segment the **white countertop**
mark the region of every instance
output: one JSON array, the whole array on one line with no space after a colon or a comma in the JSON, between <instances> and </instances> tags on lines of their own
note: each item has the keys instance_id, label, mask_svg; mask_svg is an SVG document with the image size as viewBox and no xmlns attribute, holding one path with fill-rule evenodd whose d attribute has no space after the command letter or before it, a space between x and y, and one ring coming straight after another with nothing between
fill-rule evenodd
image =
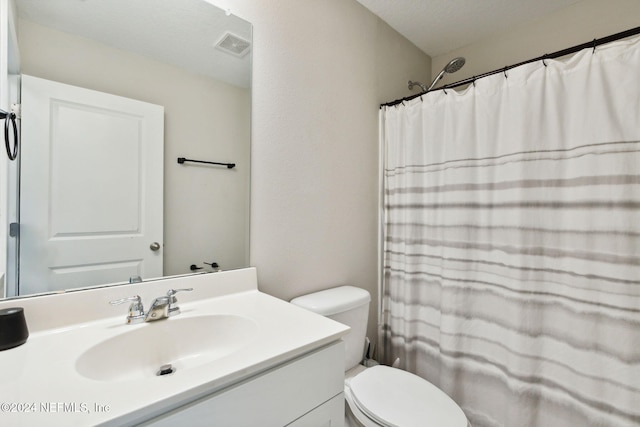
<instances>
[{"instance_id":1,"label":"white countertop","mask_svg":"<svg viewBox=\"0 0 640 427\"><path fill-rule=\"evenodd\" d=\"M80 375L74 367L80 354L101 341L138 328L153 327L154 322L131 325L125 325L126 307L120 306L117 316L94 319L75 324L67 320L61 323L65 326L48 329L39 327L22 346L0 352L0 425L23 426L45 425L50 426L122 425L133 424L181 405L340 339L348 332L348 327L258 291L256 283L244 284L235 293L231 282L256 277L253 268L232 272L176 279L161 284L162 288L195 287L188 302L179 302L182 314L159 322L170 322L176 319L207 315L227 314L251 318L256 322L258 330L254 338L239 350L201 366L181 370L166 376L108 381L93 380ZM34 312L42 309L40 304L32 304L25 311L29 325L29 310L33 319L46 315ZM145 343L141 342L138 348L130 348L131 353L145 351ZM0 306L20 306L20 299L8 304L3 302ZM104 298L107 294L94 293L91 298ZM136 289L129 287L118 296L130 296L124 293ZM58 299L56 308L65 303L64 299ZM198 294L210 296L203 299L196 299ZM106 292L113 296L113 288ZM145 307L151 301L145 300Z\"/></svg>"}]
</instances>

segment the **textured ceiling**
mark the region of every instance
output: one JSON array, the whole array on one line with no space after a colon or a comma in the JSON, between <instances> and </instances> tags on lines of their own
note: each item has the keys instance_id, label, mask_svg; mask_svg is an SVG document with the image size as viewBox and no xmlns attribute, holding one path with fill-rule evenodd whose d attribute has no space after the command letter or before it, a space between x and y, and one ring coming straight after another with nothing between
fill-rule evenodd
<instances>
[{"instance_id":1,"label":"textured ceiling","mask_svg":"<svg viewBox=\"0 0 640 427\"><path fill-rule=\"evenodd\" d=\"M119 0L97 1L73 0L16 0L19 18L106 44L119 49L130 51L241 87L249 87L251 75L251 54L238 58L214 48L216 44L228 30L243 39L251 41L251 24L237 17L226 15L224 11L202 0Z\"/></svg>"},{"instance_id":2,"label":"textured ceiling","mask_svg":"<svg viewBox=\"0 0 640 427\"><path fill-rule=\"evenodd\" d=\"M432 58L470 44L479 39L503 32L516 25L539 18L547 14L580 1L581 0L357 0Z\"/></svg>"}]
</instances>

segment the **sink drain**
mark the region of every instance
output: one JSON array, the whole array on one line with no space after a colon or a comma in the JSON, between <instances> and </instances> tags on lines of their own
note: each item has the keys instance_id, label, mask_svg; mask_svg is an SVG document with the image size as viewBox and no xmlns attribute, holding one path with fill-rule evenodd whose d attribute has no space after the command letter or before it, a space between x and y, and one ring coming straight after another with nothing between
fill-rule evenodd
<instances>
[{"instance_id":1,"label":"sink drain","mask_svg":"<svg viewBox=\"0 0 640 427\"><path fill-rule=\"evenodd\" d=\"M176 370L171 364L165 364L160 367L160 369L156 374L157 376L161 376L173 374Z\"/></svg>"}]
</instances>

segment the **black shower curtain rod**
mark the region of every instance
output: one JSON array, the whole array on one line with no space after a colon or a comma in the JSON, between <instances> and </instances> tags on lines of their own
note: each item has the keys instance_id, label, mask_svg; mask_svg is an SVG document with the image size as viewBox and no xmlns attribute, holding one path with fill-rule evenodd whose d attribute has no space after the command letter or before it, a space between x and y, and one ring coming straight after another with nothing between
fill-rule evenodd
<instances>
[{"instance_id":1,"label":"black shower curtain rod","mask_svg":"<svg viewBox=\"0 0 640 427\"><path fill-rule=\"evenodd\" d=\"M380 105L380 108L390 106L394 106L421 96L429 92L440 90L444 90L458 87L473 83L477 80L486 77L496 74L505 72L511 69L527 64L548 59L553 59L575 53L584 49L591 48L595 50L597 46L608 43L628 37L640 34L640 27L636 27L631 29L598 39L555 52L550 54L546 54L526 61L511 65L449 84L428 91L413 95L387 103Z\"/></svg>"}]
</instances>

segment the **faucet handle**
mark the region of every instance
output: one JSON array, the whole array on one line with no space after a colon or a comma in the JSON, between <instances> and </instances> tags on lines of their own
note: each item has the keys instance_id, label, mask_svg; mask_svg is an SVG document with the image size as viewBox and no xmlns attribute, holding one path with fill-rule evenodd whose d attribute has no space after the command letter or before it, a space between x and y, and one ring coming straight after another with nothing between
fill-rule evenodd
<instances>
[{"instance_id":1,"label":"faucet handle","mask_svg":"<svg viewBox=\"0 0 640 427\"><path fill-rule=\"evenodd\" d=\"M179 292L188 291L193 291L193 288L186 288L182 289L171 289L167 291L167 297L169 301L168 315L171 316L176 315L180 313L180 308L176 306L172 306L173 303L174 305L177 301L175 294Z\"/></svg>"},{"instance_id":2,"label":"faucet handle","mask_svg":"<svg viewBox=\"0 0 640 427\"><path fill-rule=\"evenodd\" d=\"M171 297L175 295L176 293L186 291L193 291L193 288L185 288L181 289L169 289L167 292L167 296Z\"/></svg>"},{"instance_id":3,"label":"faucet handle","mask_svg":"<svg viewBox=\"0 0 640 427\"><path fill-rule=\"evenodd\" d=\"M127 317L127 323L134 323L140 320L144 319L144 309L142 301L140 295L135 295L130 297L110 301L109 303L112 305L119 305L129 301L131 301L129 308L129 313Z\"/></svg>"},{"instance_id":4,"label":"faucet handle","mask_svg":"<svg viewBox=\"0 0 640 427\"><path fill-rule=\"evenodd\" d=\"M138 294L133 296L129 297L110 301L109 304L114 305L119 305L129 301L133 301L132 305L136 305L138 304L142 305L141 298Z\"/></svg>"}]
</instances>

